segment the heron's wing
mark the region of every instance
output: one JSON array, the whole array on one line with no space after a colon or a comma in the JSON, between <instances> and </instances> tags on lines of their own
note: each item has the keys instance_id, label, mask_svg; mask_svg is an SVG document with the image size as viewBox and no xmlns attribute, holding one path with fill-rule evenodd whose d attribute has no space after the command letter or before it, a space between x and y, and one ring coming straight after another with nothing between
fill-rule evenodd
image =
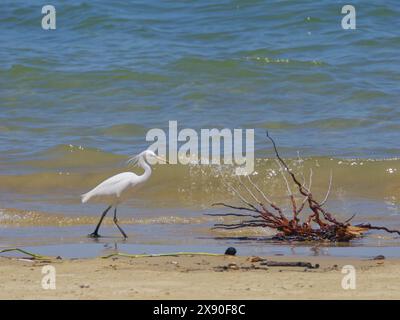
<instances>
[{"instance_id":1,"label":"heron's wing","mask_svg":"<svg viewBox=\"0 0 400 320\"><path fill-rule=\"evenodd\" d=\"M111 177L102 182L94 188L85 194L82 195L82 202L87 202L90 198L94 197L113 196L119 196L122 191L129 186L132 180L136 175L131 172L124 172Z\"/></svg>"},{"instance_id":2,"label":"heron's wing","mask_svg":"<svg viewBox=\"0 0 400 320\"><path fill-rule=\"evenodd\" d=\"M121 183L122 182L127 182L131 181L132 178L136 176L134 173L128 172L124 172L119 174L118 174L111 177L107 179L102 182L97 186L94 189L102 187L112 187Z\"/></svg>"}]
</instances>

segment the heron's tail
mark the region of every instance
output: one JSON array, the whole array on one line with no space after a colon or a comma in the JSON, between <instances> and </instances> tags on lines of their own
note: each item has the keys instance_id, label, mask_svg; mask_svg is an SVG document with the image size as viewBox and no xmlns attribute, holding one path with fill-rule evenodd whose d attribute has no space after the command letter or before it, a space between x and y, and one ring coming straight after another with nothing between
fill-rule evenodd
<instances>
[{"instance_id":1,"label":"heron's tail","mask_svg":"<svg viewBox=\"0 0 400 320\"><path fill-rule=\"evenodd\" d=\"M81 195L81 199L82 203L86 203L91 197L91 195L92 197L91 192L89 192Z\"/></svg>"}]
</instances>

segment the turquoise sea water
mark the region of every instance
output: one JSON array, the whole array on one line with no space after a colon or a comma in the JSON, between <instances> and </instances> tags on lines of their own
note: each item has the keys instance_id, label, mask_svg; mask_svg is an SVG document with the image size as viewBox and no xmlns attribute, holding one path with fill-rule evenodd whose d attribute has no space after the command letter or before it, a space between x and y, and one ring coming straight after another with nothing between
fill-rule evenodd
<instances>
[{"instance_id":1,"label":"turquoise sea water","mask_svg":"<svg viewBox=\"0 0 400 320\"><path fill-rule=\"evenodd\" d=\"M105 151L131 154L145 148L144 133L151 128L166 128L169 120L178 120L179 126L192 128L237 127L258 128L256 150L267 150L262 129L269 128L278 136L282 146L294 150L300 149L310 155L385 157L398 155L400 55L400 11L396 1L353 1L357 14L357 30L341 29L341 3L336 1L223 1L217 3L209 1L52 1L57 11L57 30L44 32L41 27L41 3L37 1L2 1L0 17L0 125L2 157L11 160L63 144L74 144L100 148Z\"/></svg>"},{"instance_id":2,"label":"turquoise sea water","mask_svg":"<svg viewBox=\"0 0 400 320\"><path fill-rule=\"evenodd\" d=\"M351 1L356 8L357 30L342 30L341 23L343 2L331 1L180 1L51 1L57 12L57 30L44 31L41 27L41 1L3 0L0 8L0 207L35 210L68 214L98 214L100 208L79 206L79 194L92 187L113 170L122 170L119 166L125 158L146 148L145 133L152 128L167 129L169 120L177 120L180 128L256 128L256 158L272 156L270 145L265 141L265 128L272 132L285 156L296 156L298 151L312 162L318 158L325 163L333 157L332 166L323 166L319 188L325 188L326 176L333 167L339 177L333 193L333 209L348 215L355 211L368 212L377 207L379 218L398 214L399 169L400 91L400 11L397 1ZM161 168L150 192L144 192L130 208L158 207L160 216L167 214L161 209L172 201L180 212L190 206L190 217L199 214L192 205L207 209L216 195L222 197L205 178L204 171L178 169L172 174ZM352 161L342 171L338 164L342 158L355 158L375 161L351 171ZM172 177L185 184L185 189L173 184ZM150 200L152 195L161 200L157 205ZM178 203L170 200L179 196Z\"/></svg>"}]
</instances>

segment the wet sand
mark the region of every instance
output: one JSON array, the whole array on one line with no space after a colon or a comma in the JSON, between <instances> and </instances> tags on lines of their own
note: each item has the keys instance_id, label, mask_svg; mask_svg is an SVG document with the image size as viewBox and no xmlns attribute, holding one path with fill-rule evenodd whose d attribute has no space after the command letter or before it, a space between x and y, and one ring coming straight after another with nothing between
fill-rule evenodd
<instances>
[{"instance_id":1,"label":"wet sand","mask_svg":"<svg viewBox=\"0 0 400 320\"><path fill-rule=\"evenodd\" d=\"M280 256L262 257L275 261L305 261L321 265L316 269L307 269L303 267L265 267L250 257L224 256L170 256L166 257L135 258L123 257L100 258L39 261L4 257L0 257L0 299L7 299L400 299L400 260L367 260L343 258L315 257L290 257ZM56 268L56 290L44 290L41 285L42 277L42 267L50 264ZM341 272L343 265L354 265L356 272L356 290L344 290L341 285L344 276Z\"/></svg>"}]
</instances>

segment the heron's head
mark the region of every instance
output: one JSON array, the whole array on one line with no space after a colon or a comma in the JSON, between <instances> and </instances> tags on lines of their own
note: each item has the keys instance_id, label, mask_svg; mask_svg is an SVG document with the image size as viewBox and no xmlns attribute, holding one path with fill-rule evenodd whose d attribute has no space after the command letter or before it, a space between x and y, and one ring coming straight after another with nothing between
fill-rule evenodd
<instances>
[{"instance_id":1,"label":"heron's head","mask_svg":"<svg viewBox=\"0 0 400 320\"><path fill-rule=\"evenodd\" d=\"M142 160L146 160L149 164L154 164L158 162L156 161L159 161L163 163L168 163L168 161L162 157L158 156L154 151L150 150L145 150L139 154L129 159L128 162L130 164L137 164L139 160L144 159Z\"/></svg>"}]
</instances>

